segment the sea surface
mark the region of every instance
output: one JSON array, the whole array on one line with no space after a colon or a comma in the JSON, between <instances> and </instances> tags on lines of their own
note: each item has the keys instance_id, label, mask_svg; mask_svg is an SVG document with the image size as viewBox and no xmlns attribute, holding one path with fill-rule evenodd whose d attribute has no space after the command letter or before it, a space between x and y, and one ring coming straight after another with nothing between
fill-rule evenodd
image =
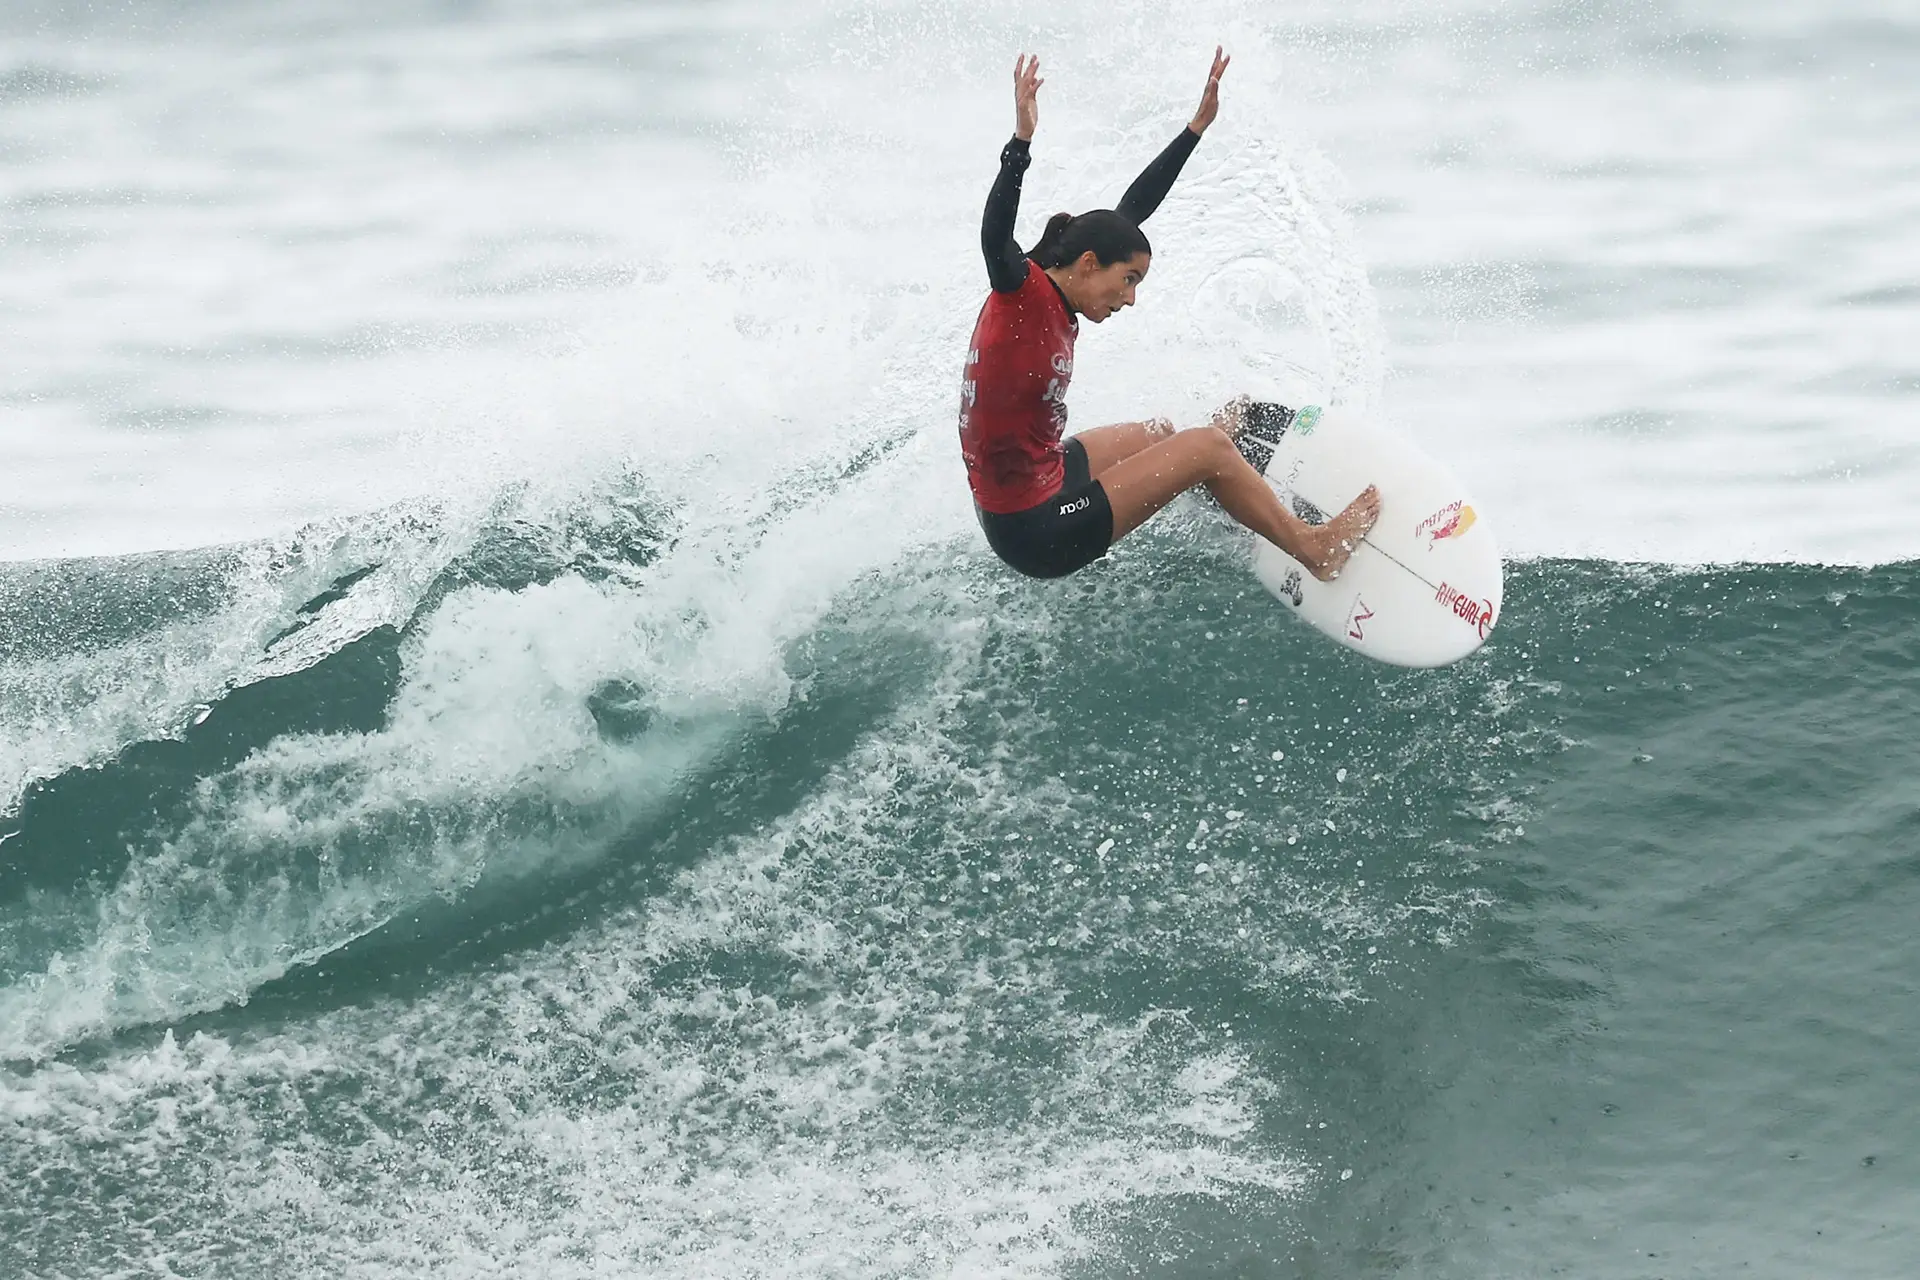
<instances>
[{"instance_id":1,"label":"sea surface","mask_svg":"<svg viewBox=\"0 0 1920 1280\"><path fill-rule=\"evenodd\" d=\"M1920 216L1920 8L1907 0L1249 3L480 0L11 0L0 12L0 1277L1417 1277L1427 1280L1910 1277L1920 1253ZM1161 414L1192 422L1236 392L1358 406L1456 464L1511 555L1502 622L1479 655L1441 672L1395 672L1315 639L1252 581L1246 540L1206 503L1184 501L1076 578L1039 585L1002 569L973 527L954 434L963 347L985 289L976 222L1006 134L1014 54L1038 50L1047 80L1021 224L1109 202L1191 114L1215 42L1232 52L1220 117L1149 229L1158 252L1136 309L1081 334L1072 426Z\"/></svg>"}]
</instances>

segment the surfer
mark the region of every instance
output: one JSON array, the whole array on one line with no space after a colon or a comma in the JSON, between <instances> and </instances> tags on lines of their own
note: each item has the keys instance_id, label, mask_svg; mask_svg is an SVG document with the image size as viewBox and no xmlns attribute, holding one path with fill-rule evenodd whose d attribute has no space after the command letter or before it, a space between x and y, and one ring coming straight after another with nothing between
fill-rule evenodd
<instances>
[{"instance_id":1,"label":"surfer","mask_svg":"<svg viewBox=\"0 0 1920 1280\"><path fill-rule=\"evenodd\" d=\"M1198 141L1217 115L1219 83L1231 60L1217 47L1201 102L1191 122L1132 183L1115 209L1052 216L1032 250L1022 252L1014 237L1016 214L1037 120L1038 57L1021 54L1013 71L1017 130L1003 149L982 222L982 246L992 290L980 313L967 356L960 427L961 447L980 523L993 550L1012 568L1037 578L1061 577L1083 568L1189 488L1205 486L1234 520L1275 544L1323 581L1335 577L1378 515L1379 497L1371 486L1326 524L1310 525L1293 515L1236 446L1243 429L1286 410L1241 398L1222 407L1208 425L1177 431L1165 419L1122 423L1063 437L1079 317L1097 324L1132 304L1151 263L1151 247L1140 226L1162 202Z\"/></svg>"}]
</instances>

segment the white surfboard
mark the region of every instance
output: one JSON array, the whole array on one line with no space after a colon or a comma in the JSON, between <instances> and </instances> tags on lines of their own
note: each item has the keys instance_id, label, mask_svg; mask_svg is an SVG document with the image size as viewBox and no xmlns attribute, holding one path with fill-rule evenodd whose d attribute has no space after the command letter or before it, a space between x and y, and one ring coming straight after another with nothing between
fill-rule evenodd
<instances>
[{"instance_id":1,"label":"white surfboard","mask_svg":"<svg viewBox=\"0 0 1920 1280\"><path fill-rule=\"evenodd\" d=\"M1495 627L1502 606L1503 564L1489 521L1451 471L1404 437L1372 425L1348 411L1308 405L1296 411L1277 433L1270 423L1248 435L1274 448L1264 473L1289 508L1312 524L1335 515L1370 483L1379 486L1381 516L1336 580L1322 583L1277 547L1255 537L1254 567L1259 580L1298 617L1334 640L1383 663L1405 667L1436 667L1459 660L1478 649Z\"/></svg>"}]
</instances>

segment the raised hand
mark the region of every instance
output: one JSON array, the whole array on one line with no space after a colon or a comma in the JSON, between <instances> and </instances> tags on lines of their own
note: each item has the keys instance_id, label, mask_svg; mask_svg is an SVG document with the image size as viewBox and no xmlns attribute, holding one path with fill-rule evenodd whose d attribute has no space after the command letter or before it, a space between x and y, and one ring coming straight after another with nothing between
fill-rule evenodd
<instances>
[{"instance_id":1,"label":"raised hand","mask_svg":"<svg viewBox=\"0 0 1920 1280\"><path fill-rule=\"evenodd\" d=\"M1219 81L1231 61L1230 56L1223 55L1223 48L1217 45L1209 76L1200 104L1189 126L1197 134L1203 134L1217 116L1219 105Z\"/></svg>"},{"instance_id":2,"label":"raised hand","mask_svg":"<svg viewBox=\"0 0 1920 1280\"><path fill-rule=\"evenodd\" d=\"M1014 93L1016 108L1016 136L1023 140L1031 140L1037 126L1037 91L1045 81L1038 77L1038 56L1021 54L1017 59L1014 74Z\"/></svg>"}]
</instances>

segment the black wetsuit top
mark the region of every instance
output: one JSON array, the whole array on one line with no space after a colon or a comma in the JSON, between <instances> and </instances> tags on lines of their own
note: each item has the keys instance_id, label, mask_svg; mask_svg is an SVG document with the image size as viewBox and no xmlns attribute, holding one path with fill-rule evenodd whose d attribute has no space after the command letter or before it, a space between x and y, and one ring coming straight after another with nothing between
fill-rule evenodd
<instances>
[{"instance_id":1,"label":"black wetsuit top","mask_svg":"<svg viewBox=\"0 0 1920 1280\"><path fill-rule=\"evenodd\" d=\"M982 225L982 249L993 291L1005 293L1017 290L1027 280L1027 258L1013 236L1024 174L1031 162L1030 142L1014 137L1002 148L1000 169L987 198ZM1188 126L1139 175L1124 194L1115 211L1139 226L1160 206L1200 139Z\"/></svg>"}]
</instances>

